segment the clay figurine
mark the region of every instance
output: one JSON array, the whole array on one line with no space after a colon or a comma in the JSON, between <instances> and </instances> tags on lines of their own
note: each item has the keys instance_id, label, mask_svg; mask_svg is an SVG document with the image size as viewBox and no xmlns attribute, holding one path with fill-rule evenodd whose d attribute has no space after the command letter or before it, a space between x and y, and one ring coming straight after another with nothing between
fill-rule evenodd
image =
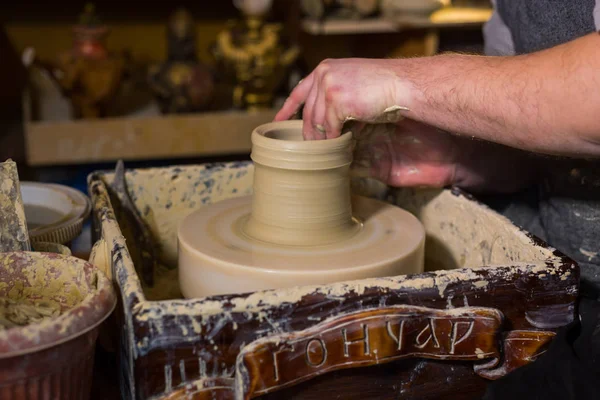
<instances>
[{"instance_id":1,"label":"clay figurine","mask_svg":"<svg viewBox=\"0 0 600 400\"><path fill-rule=\"evenodd\" d=\"M36 64L44 68L50 72L50 76L56 81L64 96L69 98L71 102L75 119L90 119L106 117L110 103L116 96L125 72L125 58L109 52L106 45L106 39L109 33L109 28L98 20L93 5L88 4L80 18L79 23L73 27L73 45L71 49L59 55L54 63L46 63L36 60Z\"/></svg>"},{"instance_id":2,"label":"clay figurine","mask_svg":"<svg viewBox=\"0 0 600 400\"><path fill-rule=\"evenodd\" d=\"M152 66L149 71L149 84L155 95L160 109L163 114L182 113L187 113L205 110L209 105L214 93L214 82L212 74L207 67L198 61L196 53L196 36L195 24L190 13L183 9L179 9L171 17L167 27L168 57L166 61L159 65Z\"/></svg>"}]
</instances>

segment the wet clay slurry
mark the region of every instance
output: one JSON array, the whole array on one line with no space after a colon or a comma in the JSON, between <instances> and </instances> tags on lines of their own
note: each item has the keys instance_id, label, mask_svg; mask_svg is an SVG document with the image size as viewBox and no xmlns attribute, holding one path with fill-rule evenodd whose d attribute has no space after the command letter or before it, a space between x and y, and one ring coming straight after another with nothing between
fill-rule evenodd
<instances>
[{"instance_id":1,"label":"wet clay slurry","mask_svg":"<svg viewBox=\"0 0 600 400\"><path fill-rule=\"evenodd\" d=\"M425 231L422 224L409 212L384 202L350 194L349 168L352 161L352 133L347 133L336 139L323 141L303 141L301 120L261 125L252 134L252 157L255 166L253 194L222 201L199 208L183 220L178 231L179 251L178 257L180 286L183 294L187 298L307 285L324 284L343 281L423 272Z\"/></svg>"}]
</instances>

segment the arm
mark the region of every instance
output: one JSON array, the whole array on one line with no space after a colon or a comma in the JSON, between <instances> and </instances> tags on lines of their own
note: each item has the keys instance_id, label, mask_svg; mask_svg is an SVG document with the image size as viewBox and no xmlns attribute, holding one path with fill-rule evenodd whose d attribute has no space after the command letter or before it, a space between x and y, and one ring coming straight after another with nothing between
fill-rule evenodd
<instances>
[{"instance_id":1,"label":"arm","mask_svg":"<svg viewBox=\"0 0 600 400\"><path fill-rule=\"evenodd\" d=\"M508 57L485 57L462 55L443 55L430 58L408 60L408 65L404 67L399 59L394 67L397 76L401 77L404 70L408 70L408 82L401 84L411 88L407 91L403 89L398 92L399 101L409 104L406 116L447 130L530 151L565 156L594 157L600 156L600 125L598 118L600 111L600 35L593 33L569 43L551 49L528 55Z\"/></svg>"},{"instance_id":2,"label":"arm","mask_svg":"<svg viewBox=\"0 0 600 400\"><path fill-rule=\"evenodd\" d=\"M301 104L305 104L303 114L305 139L319 139L338 136L346 119L350 117L367 122L379 119L384 111L396 106L406 107L409 111L400 111L404 116L448 131L530 151L563 156L600 157L600 36L594 33L563 45L529 55L506 57L491 57L449 54L423 58L378 60L366 59L328 60L322 63L293 90L275 120L289 119Z\"/></svg>"}]
</instances>

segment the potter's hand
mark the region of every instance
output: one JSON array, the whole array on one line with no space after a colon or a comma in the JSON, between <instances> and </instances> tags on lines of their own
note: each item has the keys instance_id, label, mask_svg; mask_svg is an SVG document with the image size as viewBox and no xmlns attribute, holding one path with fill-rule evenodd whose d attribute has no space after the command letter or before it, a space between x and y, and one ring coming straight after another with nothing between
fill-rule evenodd
<instances>
[{"instance_id":1,"label":"potter's hand","mask_svg":"<svg viewBox=\"0 0 600 400\"><path fill-rule=\"evenodd\" d=\"M457 167L459 159L460 149L457 143L457 138L445 132L409 119L393 124L357 124L348 126L353 133L356 143L353 167L355 173L372 177L392 186L417 186L440 187L456 183L457 175Z\"/></svg>"},{"instance_id":2,"label":"potter's hand","mask_svg":"<svg viewBox=\"0 0 600 400\"><path fill-rule=\"evenodd\" d=\"M410 119L405 119L395 124L356 124L350 127L356 140L353 169L355 174L372 177L389 185L399 187L440 187L456 185L473 192L511 192L519 189L535 180L539 161L529 154L491 143L450 134L446 132Z\"/></svg>"},{"instance_id":3,"label":"potter's hand","mask_svg":"<svg viewBox=\"0 0 600 400\"><path fill-rule=\"evenodd\" d=\"M340 59L336 60L325 60L293 90L274 120L279 121L290 119L304 103L303 118L303 135L306 140L333 138L340 135L343 124L349 120L357 120L365 122L395 122L401 119L401 111L406 109L409 93L408 86L395 74L390 66L390 60L360 59Z\"/></svg>"}]
</instances>

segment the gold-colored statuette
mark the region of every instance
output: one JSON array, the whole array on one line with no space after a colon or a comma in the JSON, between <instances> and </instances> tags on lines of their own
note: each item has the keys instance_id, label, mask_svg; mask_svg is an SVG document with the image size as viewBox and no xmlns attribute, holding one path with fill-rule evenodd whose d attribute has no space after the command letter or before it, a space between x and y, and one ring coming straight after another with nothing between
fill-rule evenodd
<instances>
[{"instance_id":1,"label":"gold-colored statuette","mask_svg":"<svg viewBox=\"0 0 600 400\"><path fill-rule=\"evenodd\" d=\"M261 109L272 107L275 92L284 80L290 67L296 60L299 54L299 49L294 46L284 46L282 38L282 24L267 23L265 19L270 7L270 2L262 2L259 7L251 1L237 1L236 5L242 12L244 19L230 22L227 29L221 32L218 36L212 52L221 70L234 85L233 100L234 108Z\"/></svg>"}]
</instances>

